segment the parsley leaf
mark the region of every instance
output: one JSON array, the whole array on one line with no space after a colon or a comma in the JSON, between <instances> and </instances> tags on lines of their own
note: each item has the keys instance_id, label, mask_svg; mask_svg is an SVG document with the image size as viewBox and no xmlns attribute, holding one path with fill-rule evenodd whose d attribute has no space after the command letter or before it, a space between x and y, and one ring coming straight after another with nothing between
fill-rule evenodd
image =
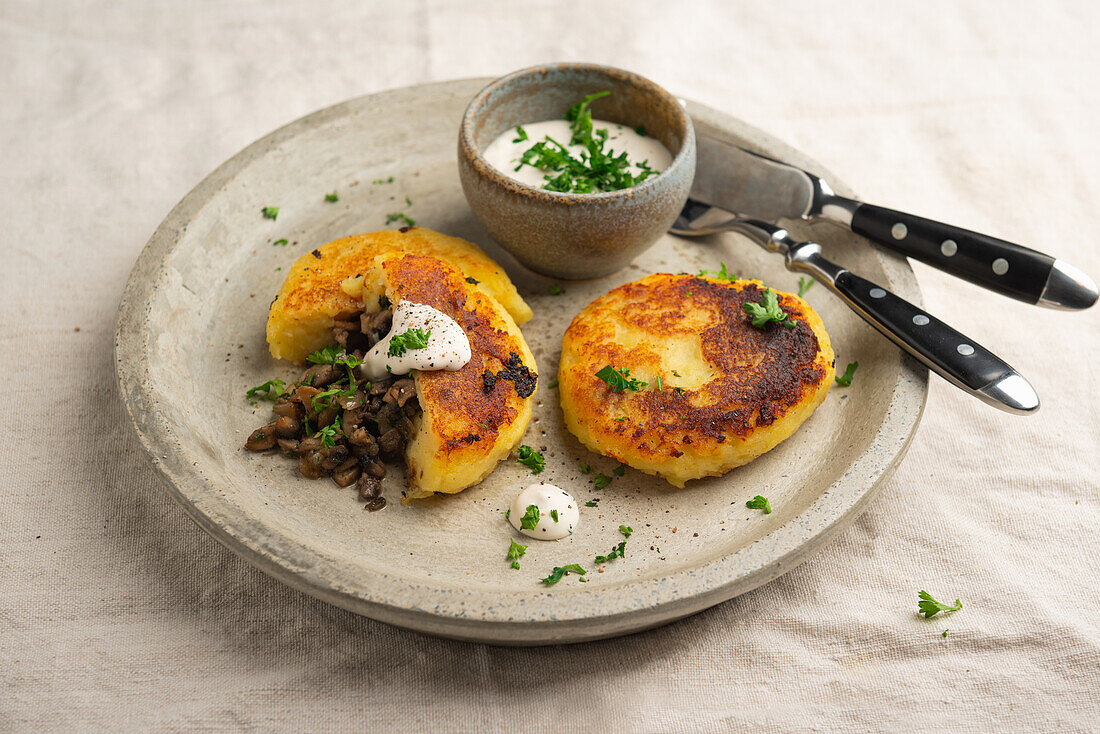
<instances>
[{"instance_id":1,"label":"parsley leaf","mask_svg":"<svg viewBox=\"0 0 1100 734\"><path fill-rule=\"evenodd\" d=\"M598 506L598 500L588 500L590 501L586 501L585 505L589 507L594 507Z\"/></svg>"},{"instance_id":2,"label":"parsley leaf","mask_svg":"<svg viewBox=\"0 0 1100 734\"><path fill-rule=\"evenodd\" d=\"M330 193L325 194L324 199L327 202L336 202L340 199L338 193L335 191Z\"/></svg>"},{"instance_id":3,"label":"parsley leaf","mask_svg":"<svg viewBox=\"0 0 1100 734\"><path fill-rule=\"evenodd\" d=\"M272 242L273 246L284 246L288 244L288 240L283 238L282 238Z\"/></svg>"},{"instance_id":4,"label":"parsley leaf","mask_svg":"<svg viewBox=\"0 0 1100 734\"><path fill-rule=\"evenodd\" d=\"M846 387L850 386L855 372L859 365L858 361L856 361L848 364L843 374L835 377L836 384Z\"/></svg>"},{"instance_id":5,"label":"parsley leaf","mask_svg":"<svg viewBox=\"0 0 1100 734\"><path fill-rule=\"evenodd\" d=\"M625 557L625 545L626 541L624 540L611 550L608 555L597 555L594 560L595 563L603 563L618 558Z\"/></svg>"},{"instance_id":6,"label":"parsley leaf","mask_svg":"<svg viewBox=\"0 0 1100 734\"><path fill-rule=\"evenodd\" d=\"M479 281L477 279L468 276L465 279L466 282L473 285L478 285Z\"/></svg>"},{"instance_id":7,"label":"parsley leaf","mask_svg":"<svg viewBox=\"0 0 1100 734\"><path fill-rule=\"evenodd\" d=\"M920 600L918 604L919 612L925 615L925 619L930 618L941 612L945 613L957 611L962 608L962 604L960 600L956 598L954 606L941 603L932 598L928 592L921 590L918 595Z\"/></svg>"},{"instance_id":8,"label":"parsley leaf","mask_svg":"<svg viewBox=\"0 0 1100 734\"><path fill-rule=\"evenodd\" d=\"M415 226L415 221L401 211L396 213L391 213L386 215L386 226L396 221L404 221L409 227Z\"/></svg>"},{"instance_id":9,"label":"parsley leaf","mask_svg":"<svg viewBox=\"0 0 1100 734\"><path fill-rule=\"evenodd\" d=\"M342 351L342 349L339 345L334 343L326 346L313 352L307 356L307 362L315 364L333 364Z\"/></svg>"},{"instance_id":10,"label":"parsley leaf","mask_svg":"<svg viewBox=\"0 0 1100 734\"><path fill-rule=\"evenodd\" d=\"M554 283L549 286L549 291L550 295L558 296L564 293L563 289L558 284Z\"/></svg>"},{"instance_id":11,"label":"parsley leaf","mask_svg":"<svg viewBox=\"0 0 1100 734\"><path fill-rule=\"evenodd\" d=\"M556 509L552 509L550 513L551 518L552 518L555 523L559 522L559 517L558 512Z\"/></svg>"},{"instance_id":12,"label":"parsley leaf","mask_svg":"<svg viewBox=\"0 0 1100 734\"><path fill-rule=\"evenodd\" d=\"M547 586L551 586L560 581L563 576L569 573L574 573L583 576L587 573L579 564L569 564L563 567L554 567L550 575L540 581Z\"/></svg>"},{"instance_id":13,"label":"parsley leaf","mask_svg":"<svg viewBox=\"0 0 1100 734\"><path fill-rule=\"evenodd\" d=\"M625 472L625 466L620 463L617 467L612 470L612 473L620 477L624 476Z\"/></svg>"},{"instance_id":14,"label":"parsley leaf","mask_svg":"<svg viewBox=\"0 0 1100 734\"><path fill-rule=\"evenodd\" d=\"M756 495L754 498L746 502L746 506L751 509L759 509L763 510L764 514L771 514L772 510L768 499L760 495Z\"/></svg>"},{"instance_id":15,"label":"parsley leaf","mask_svg":"<svg viewBox=\"0 0 1100 734\"><path fill-rule=\"evenodd\" d=\"M594 485L596 489L601 489L607 486L612 482L612 478L602 473L597 474L593 481Z\"/></svg>"},{"instance_id":16,"label":"parsley leaf","mask_svg":"<svg viewBox=\"0 0 1100 734\"><path fill-rule=\"evenodd\" d=\"M395 180L393 176L390 176L386 179L374 179L371 184L377 185L382 184L393 183Z\"/></svg>"},{"instance_id":17,"label":"parsley leaf","mask_svg":"<svg viewBox=\"0 0 1100 734\"><path fill-rule=\"evenodd\" d=\"M655 379L655 385L657 391L663 391L663 384L662 379L659 374Z\"/></svg>"},{"instance_id":18,"label":"parsley leaf","mask_svg":"<svg viewBox=\"0 0 1100 734\"><path fill-rule=\"evenodd\" d=\"M645 125L639 125L634 128L634 130L637 134L642 137L647 137L647 131Z\"/></svg>"},{"instance_id":19,"label":"parsley leaf","mask_svg":"<svg viewBox=\"0 0 1100 734\"><path fill-rule=\"evenodd\" d=\"M532 504L527 507L524 515L521 519L521 529L531 530L535 528L539 522L541 515L540 511L537 505Z\"/></svg>"},{"instance_id":20,"label":"parsley leaf","mask_svg":"<svg viewBox=\"0 0 1100 734\"><path fill-rule=\"evenodd\" d=\"M623 525L620 525L618 529L625 537L629 538L633 531L631 527Z\"/></svg>"},{"instance_id":21,"label":"parsley leaf","mask_svg":"<svg viewBox=\"0 0 1100 734\"><path fill-rule=\"evenodd\" d=\"M739 279L739 273L729 273L726 265L724 262L720 262L720 270L716 271L708 270L700 270L698 274L699 277L705 277L709 276L721 280L733 282Z\"/></svg>"},{"instance_id":22,"label":"parsley leaf","mask_svg":"<svg viewBox=\"0 0 1100 734\"><path fill-rule=\"evenodd\" d=\"M595 373L596 376L610 386L614 392L620 392L629 389L629 390L638 391L645 387L648 383L630 377L630 369L617 369L610 365L607 365Z\"/></svg>"},{"instance_id":23,"label":"parsley leaf","mask_svg":"<svg viewBox=\"0 0 1100 734\"><path fill-rule=\"evenodd\" d=\"M323 447L332 448L335 444L335 439L341 428L340 424L341 422L339 415L334 422L328 426L323 427L313 436L321 438Z\"/></svg>"},{"instance_id":24,"label":"parsley leaf","mask_svg":"<svg viewBox=\"0 0 1100 734\"><path fill-rule=\"evenodd\" d=\"M591 470L590 466L586 464L584 464L580 466L580 470L582 474L589 474Z\"/></svg>"},{"instance_id":25,"label":"parsley leaf","mask_svg":"<svg viewBox=\"0 0 1100 734\"><path fill-rule=\"evenodd\" d=\"M285 382L277 379L273 379L247 390L246 395L247 399L265 400L274 401L284 393L285 386Z\"/></svg>"},{"instance_id":26,"label":"parsley leaf","mask_svg":"<svg viewBox=\"0 0 1100 734\"><path fill-rule=\"evenodd\" d=\"M548 387L552 389L558 387L559 382L557 378L553 378L548 384Z\"/></svg>"},{"instance_id":27,"label":"parsley leaf","mask_svg":"<svg viewBox=\"0 0 1100 734\"><path fill-rule=\"evenodd\" d=\"M265 206L261 210L263 217L269 219L276 220L280 210L280 207Z\"/></svg>"},{"instance_id":28,"label":"parsley leaf","mask_svg":"<svg viewBox=\"0 0 1100 734\"><path fill-rule=\"evenodd\" d=\"M507 555L507 559L512 561L511 566L514 569L519 569L520 565L517 559L525 554L528 546L519 544L513 539L510 539L510 546Z\"/></svg>"},{"instance_id":29,"label":"parsley leaf","mask_svg":"<svg viewBox=\"0 0 1100 734\"><path fill-rule=\"evenodd\" d=\"M511 142L522 142L528 140L528 135L525 129L521 126L517 125L516 130L517 137Z\"/></svg>"},{"instance_id":30,"label":"parsley leaf","mask_svg":"<svg viewBox=\"0 0 1100 734\"><path fill-rule=\"evenodd\" d=\"M384 310L390 307L392 304L391 300L387 296L383 294L378 297L378 303L380 310Z\"/></svg>"},{"instance_id":31,"label":"parsley leaf","mask_svg":"<svg viewBox=\"0 0 1100 734\"><path fill-rule=\"evenodd\" d=\"M761 303L746 302L743 306L744 310L749 313L752 318L752 326L762 329L770 322L780 323L789 328L795 328L794 322L788 319L789 315L780 308L776 294L767 287L763 293L763 297Z\"/></svg>"},{"instance_id":32,"label":"parsley leaf","mask_svg":"<svg viewBox=\"0 0 1100 734\"><path fill-rule=\"evenodd\" d=\"M813 278L799 277L799 285L798 296L802 298L814 284L816 282Z\"/></svg>"},{"instance_id":33,"label":"parsley leaf","mask_svg":"<svg viewBox=\"0 0 1100 734\"><path fill-rule=\"evenodd\" d=\"M529 467L533 474L541 473L545 467L545 460L542 454L531 447L526 445L521 445L517 451L519 462Z\"/></svg>"},{"instance_id":34,"label":"parsley leaf","mask_svg":"<svg viewBox=\"0 0 1100 734\"><path fill-rule=\"evenodd\" d=\"M431 330L425 330L418 328L407 330L401 334L395 335L391 338L388 350L388 356L402 356L406 351L426 348L431 334Z\"/></svg>"}]
</instances>

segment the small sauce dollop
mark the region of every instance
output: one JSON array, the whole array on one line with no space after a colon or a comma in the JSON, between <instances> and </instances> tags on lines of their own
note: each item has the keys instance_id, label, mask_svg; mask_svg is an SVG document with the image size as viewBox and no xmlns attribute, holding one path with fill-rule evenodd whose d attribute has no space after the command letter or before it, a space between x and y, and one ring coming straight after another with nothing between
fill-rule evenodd
<instances>
[{"instance_id":1,"label":"small sauce dollop","mask_svg":"<svg viewBox=\"0 0 1100 734\"><path fill-rule=\"evenodd\" d=\"M508 518L512 525L524 535L541 540L559 540L572 534L579 521L579 510L576 502L572 496L555 485L542 483L530 485L516 496L510 508ZM530 505L538 506L540 514L538 524L532 529L522 528L522 520ZM554 515L555 511L557 518L555 522Z\"/></svg>"},{"instance_id":2,"label":"small sauce dollop","mask_svg":"<svg viewBox=\"0 0 1100 734\"><path fill-rule=\"evenodd\" d=\"M584 145L570 143L572 135L571 123L566 120L548 120L522 125L527 135L526 139L518 141L517 128L510 128L496 138L484 151L484 157L493 166L510 178L535 187L541 187L552 172L525 164L516 169L524 152L536 143L545 141L547 136L562 143L575 158L581 159L588 154ZM603 150L611 150L616 157L625 152L630 163L629 171L635 176L644 170L637 164L646 163L654 171L662 171L670 165L672 156L662 143L654 138L641 135L628 126L593 118L593 130L606 129L608 134Z\"/></svg>"},{"instance_id":3,"label":"small sauce dollop","mask_svg":"<svg viewBox=\"0 0 1100 734\"><path fill-rule=\"evenodd\" d=\"M403 300L394 308L391 330L364 357L361 369L370 380L379 380L390 374L405 374L414 369L422 371L439 370L457 371L468 363L472 356L470 341L463 329L455 320L432 306ZM424 348L406 348L403 354L393 356L389 354L391 343L394 337L416 329L431 331Z\"/></svg>"}]
</instances>

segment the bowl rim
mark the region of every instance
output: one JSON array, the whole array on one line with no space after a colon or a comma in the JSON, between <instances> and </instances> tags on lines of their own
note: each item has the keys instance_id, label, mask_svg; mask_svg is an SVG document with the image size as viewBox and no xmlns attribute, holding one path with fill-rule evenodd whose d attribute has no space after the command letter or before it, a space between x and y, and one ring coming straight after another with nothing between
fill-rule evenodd
<instances>
[{"instance_id":1,"label":"bowl rim","mask_svg":"<svg viewBox=\"0 0 1100 734\"><path fill-rule=\"evenodd\" d=\"M481 89L469 102L462 116L459 134L459 160L466 160L479 175L496 185L526 197L545 197L552 201L574 205L584 202L606 203L635 196L665 185L678 170L694 159L696 146L694 126L683 102L651 79L631 71L608 65L584 62L553 62L519 69L494 80ZM488 162L474 140L474 124L486 101L492 93L524 77L565 69L599 72L635 85L659 97L663 97L676 109L685 132L680 148L667 167L654 176L634 186L607 192L574 193L554 191L524 183L507 175Z\"/></svg>"}]
</instances>

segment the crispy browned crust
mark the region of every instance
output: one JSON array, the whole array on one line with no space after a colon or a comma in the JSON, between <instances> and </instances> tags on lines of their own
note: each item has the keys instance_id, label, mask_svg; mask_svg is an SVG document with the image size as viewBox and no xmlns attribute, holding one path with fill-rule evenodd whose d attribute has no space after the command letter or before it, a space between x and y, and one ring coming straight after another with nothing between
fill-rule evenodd
<instances>
[{"instance_id":1,"label":"crispy browned crust","mask_svg":"<svg viewBox=\"0 0 1100 734\"><path fill-rule=\"evenodd\" d=\"M483 375L487 370L495 374L503 369L514 354L534 371L534 361L522 338L507 332L498 305L489 303L487 295L466 281L461 271L436 258L417 255L392 253L379 259L394 303L407 299L434 307L451 317L462 326L471 343L472 358L464 367L456 371L428 371L415 373L422 406L433 411L432 429L438 437L439 447L437 459L451 463L460 455L466 460L489 453L496 443L500 432L513 428L529 396L518 395L514 381L496 380L492 390L487 391Z\"/></svg>"},{"instance_id":2,"label":"crispy browned crust","mask_svg":"<svg viewBox=\"0 0 1100 734\"><path fill-rule=\"evenodd\" d=\"M769 426L810 393L819 391L833 358L823 362L818 338L810 322L820 326L820 320L799 298L777 292L780 304L797 325L792 329L769 323L763 330L755 328L743 307L747 301L760 302L764 287L753 281L726 282L687 275L658 274L621 286L591 304L574 319L567 332L562 364L570 363L568 376L561 375L573 412L587 417L587 429L613 445L629 446L632 453L658 460L681 457L687 445L696 453L706 453L706 446L724 444L732 435L744 440L759 427ZM667 373L654 346L664 340L698 334L703 358L713 367L714 378L691 389L676 390L677 377ZM615 392L594 373L605 364L631 369L631 376L651 383L645 390ZM606 310L622 323L645 332L648 340L629 347L616 342L614 330L593 314ZM663 373L664 390L656 391L653 378Z\"/></svg>"}]
</instances>

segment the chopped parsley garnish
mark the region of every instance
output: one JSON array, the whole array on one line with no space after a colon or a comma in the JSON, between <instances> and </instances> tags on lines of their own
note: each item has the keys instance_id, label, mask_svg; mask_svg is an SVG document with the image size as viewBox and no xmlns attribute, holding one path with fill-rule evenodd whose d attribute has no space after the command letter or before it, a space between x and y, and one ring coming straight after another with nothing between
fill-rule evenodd
<instances>
[{"instance_id":1,"label":"chopped parsley garnish","mask_svg":"<svg viewBox=\"0 0 1100 734\"><path fill-rule=\"evenodd\" d=\"M522 142L528 140L528 135L525 129L521 126L516 125L516 133L517 137L513 139L512 143L513 142Z\"/></svg>"},{"instance_id":2,"label":"chopped parsley garnish","mask_svg":"<svg viewBox=\"0 0 1100 734\"><path fill-rule=\"evenodd\" d=\"M517 451L519 462L529 467L533 474L541 473L545 467L545 460L542 454L531 447L526 445L521 445Z\"/></svg>"},{"instance_id":3,"label":"chopped parsley garnish","mask_svg":"<svg viewBox=\"0 0 1100 734\"><path fill-rule=\"evenodd\" d=\"M601 489L606 487L612 482L612 478L602 473L598 473L594 478L593 482L596 489Z\"/></svg>"},{"instance_id":4,"label":"chopped parsley garnish","mask_svg":"<svg viewBox=\"0 0 1100 734\"><path fill-rule=\"evenodd\" d=\"M265 206L261 210L263 217L269 219L276 220L280 210L280 207Z\"/></svg>"},{"instance_id":5,"label":"chopped parsley garnish","mask_svg":"<svg viewBox=\"0 0 1100 734\"><path fill-rule=\"evenodd\" d=\"M798 296L803 297L808 290L814 285L815 281L813 278L799 277L799 283Z\"/></svg>"},{"instance_id":6,"label":"chopped parsley garnish","mask_svg":"<svg viewBox=\"0 0 1100 734\"><path fill-rule=\"evenodd\" d=\"M607 562L616 558L620 558L625 557L625 547L626 541L624 540L611 550L608 555L597 555L594 560L595 563L602 563Z\"/></svg>"},{"instance_id":7,"label":"chopped parsley garnish","mask_svg":"<svg viewBox=\"0 0 1100 734\"><path fill-rule=\"evenodd\" d=\"M842 386L847 387L851 385L854 374L859 365L858 361L856 361L848 364L843 374L835 377L836 383Z\"/></svg>"},{"instance_id":8,"label":"chopped parsley garnish","mask_svg":"<svg viewBox=\"0 0 1100 734\"><path fill-rule=\"evenodd\" d=\"M288 244L288 240L286 239L281 238L273 242L273 246L284 246Z\"/></svg>"},{"instance_id":9,"label":"chopped parsley garnish","mask_svg":"<svg viewBox=\"0 0 1100 734\"><path fill-rule=\"evenodd\" d=\"M569 564L562 567L554 567L550 575L540 581L547 586L551 586L560 581L563 576L569 573L573 573L582 576L586 574L585 569L578 564Z\"/></svg>"},{"instance_id":10,"label":"chopped parsley garnish","mask_svg":"<svg viewBox=\"0 0 1100 734\"><path fill-rule=\"evenodd\" d=\"M321 438L323 447L332 448L335 444L335 440L336 436L340 430L340 419L338 416L333 423L320 429L314 436Z\"/></svg>"},{"instance_id":11,"label":"chopped parsley garnish","mask_svg":"<svg viewBox=\"0 0 1100 734\"><path fill-rule=\"evenodd\" d=\"M307 356L307 362L315 364L327 364L332 365L343 350L339 345L334 343L317 350Z\"/></svg>"},{"instance_id":12,"label":"chopped parsley garnish","mask_svg":"<svg viewBox=\"0 0 1100 734\"><path fill-rule=\"evenodd\" d=\"M771 514L772 510L768 499L760 495L756 495L754 498L746 502L746 506L751 509L758 509L763 510L764 514Z\"/></svg>"},{"instance_id":13,"label":"chopped parsley garnish","mask_svg":"<svg viewBox=\"0 0 1100 734\"><path fill-rule=\"evenodd\" d=\"M647 137L647 131L645 125L639 125L634 128L634 130L638 135L643 137Z\"/></svg>"},{"instance_id":14,"label":"chopped parsley garnish","mask_svg":"<svg viewBox=\"0 0 1100 734\"><path fill-rule=\"evenodd\" d=\"M662 379L659 374L655 379L655 386L657 391L663 391L663 384Z\"/></svg>"},{"instance_id":15,"label":"chopped parsley garnish","mask_svg":"<svg viewBox=\"0 0 1100 734\"><path fill-rule=\"evenodd\" d=\"M947 637L948 633L948 629L943 630L941 637Z\"/></svg>"},{"instance_id":16,"label":"chopped parsley garnish","mask_svg":"<svg viewBox=\"0 0 1100 734\"><path fill-rule=\"evenodd\" d=\"M761 329L765 328L768 323L773 322L779 323L788 328L795 328L795 323L788 319L789 315L780 308L776 294L767 287L763 293L763 297L760 303L748 302L742 305L744 309L752 318L752 326Z\"/></svg>"},{"instance_id":17,"label":"chopped parsley garnish","mask_svg":"<svg viewBox=\"0 0 1100 734\"><path fill-rule=\"evenodd\" d=\"M618 529L625 537L629 538L633 531L631 527L623 525L620 525Z\"/></svg>"},{"instance_id":18,"label":"chopped parsley garnish","mask_svg":"<svg viewBox=\"0 0 1100 734\"><path fill-rule=\"evenodd\" d=\"M387 296L383 294L378 297L378 303L380 310L384 310L390 307L392 304L391 300Z\"/></svg>"},{"instance_id":19,"label":"chopped parsley garnish","mask_svg":"<svg viewBox=\"0 0 1100 734\"><path fill-rule=\"evenodd\" d=\"M718 271L706 270L700 270L698 274L701 277L712 277L716 279L729 281L732 282L739 279L739 273L729 273L726 265L724 262L720 262L720 268Z\"/></svg>"},{"instance_id":20,"label":"chopped parsley garnish","mask_svg":"<svg viewBox=\"0 0 1100 734\"><path fill-rule=\"evenodd\" d=\"M590 501L586 501L585 505L589 507L594 507L598 506L598 500L588 500Z\"/></svg>"},{"instance_id":21,"label":"chopped parsley garnish","mask_svg":"<svg viewBox=\"0 0 1100 734\"><path fill-rule=\"evenodd\" d=\"M327 202L336 202L340 199L338 193L335 191L330 193L325 194L324 199Z\"/></svg>"},{"instance_id":22,"label":"chopped parsley garnish","mask_svg":"<svg viewBox=\"0 0 1100 734\"><path fill-rule=\"evenodd\" d=\"M557 296L563 294L563 289L558 284L554 283L549 286L549 291L550 295Z\"/></svg>"},{"instance_id":23,"label":"chopped parsley garnish","mask_svg":"<svg viewBox=\"0 0 1100 734\"><path fill-rule=\"evenodd\" d=\"M559 522L559 517L558 512L556 509L552 509L550 513L551 518L552 518L555 523Z\"/></svg>"},{"instance_id":24,"label":"chopped parsley garnish","mask_svg":"<svg viewBox=\"0 0 1100 734\"><path fill-rule=\"evenodd\" d=\"M620 392L629 389L629 390L638 391L644 388L648 383L630 377L630 369L617 369L610 365L607 365L595 373L596 376L610 386L614 392Z\"/></svg>"},{"instance_id":25,"label":"chopped parsley garnish","mask_svg":"<svg viewBox=\"0 0 1100 734\"><path fill-rule=\"evenodd\" d=\"M625 472L625 467L623 464L619 464L619 466L613 469L612 473L620 477L624 476Z\"/></svg>"},{"instance_id":26,"label":"chopped parsley garnish","mask_svg":"<svg viewBox=\"0 0 1100 734\"><path fill-rule=\"evenodd\" d=\"M273 379L247 390L246 397L251 400L263 400L274 401L284 393L285 386L285 382L277 379Z\"/></svg>"},{"instance_id":27,"label":"chopped parsley garnish","mask_svg":"<svg viewBox=\"0 0 1100 734\"><path fill-rule=\"evenodd\" d=\"M558 387L559 382L557 378L553 378L548 384L548 387L552 389Z\"/></svg>"},{"instance_id":28,"label":"chopped parsley garnish","mask_svg":"<svg viewBox=\"0 0 1100 734\"><path fill-rule=\"evenodd\" d=\"M956 598L954 606L941 603L932 598L928 592L921 590L918 595L920 600L918 604L919 612L923 614L926 618L930 618L939 613L947 613L956 611L962 608L962 604L960 600Z\"/></svg>"},{"instance_id":29,"label":"chopped parsley garnish","mask_svg":"<svg viewBox=\"0 0 1100 734\"><path fill-rule=\"evenodd\" d=\"M514 569L519 569L520 565L518 559L525 554L528 546L516 543L514 539L510 539L510 546L507 555L508 560L512 560L511 567Z\"/></svg>"},{"instance_id":30,"label":"chopped parsley garnish","mask_svg":"<svg viewBox=\"0 0 1100 734\"><path fill-rule=\"evenodd\" d=\"M606 129L594 130L589 104L596 99L609 95L609 90L589 95L569 108L564 118L570 122L571 135L569 144L582 146L583 150L576 156L568 147L548 136L523 152L516 170L527 164L545 172L543 188L551 191L584 193L613 191L633 186L658 173L649 166L647 160L634 165L640 170L636 176L629 171L632 165L625 152L616 155L605 147L609 134Z\"/></svg>"},{"instance_id":31,"label":"chopped parsley garnish","mask_svg":"<svg viewBox=\"0 0 1100 734\"><path fill-rule=\"evenodd\" d=\"M404 221L409 227L415 226L415 221L403 212L399 212L395 213L386 214L386 225L392 224L393 222L400 221Z\"/></svg>"},{"instance_id":32,"label":"chopped parsley garnish","mask_svg":"<svg viewBox=\"0 0 1100 734\"><path fill-rule=\"evenodd\" d=\"M584 464L580 466L580 470L582 474L589 474L591 470L590 466L586 464Z\"/></svg>"},{"instance_id":33,"label":"chopped parsley garnish","mask_svg":"<svg viewBox=\"0 0 1100 734\"><path fill-rule=\"evenodd\" d=\"M401 356L407 351L426 348L431 334L431 329L425 330L417 328L415 329L409 329L402 333L392 337L388 349L388 356L394 357Z\"/></svg>"},{"instance_id":34,"label":"chopped parsley garnish","mask_svg":"<svg viewBox=\"0 0 1100 734\"><path fill-rule=\"evenodd\" d=\"M473 285L478 285L479 281L477 279L468 276L465 279L466 282Z\"/></svg>"},{"instance_id":35,"label":"chopped parsley garnish","mask_svg":"<svg viewBox=\"0 0 1100 734\"><path fill-rule=\"evenodd\" d=\"M376 179L372 181L372 184L377 185L381 184L394 183L394 176L390 176L386 179Z\"/></svg>"},{"instance_id":36,"label":"chopped parsley garnish","mask_svg":"<svg viewBox=\"0 0 1100 734\"><path fill-rule=\"evenodd\" d=\"M541 517L540 511L537 505L532 504L527 507L524 515L521 519L521 529L525 529L530 530L535 528L538 524Z\"/></svg>"},{"instance_id":37,"label":"chopped parsley garnish","mask_svg":"<svg viewBox=\"0 0 1100 734\"><path fill-rule=\"evenodd\" d=\"M625 416L621 416L613 419L615 422L622 423L627 421L629 419Z\"/></svg>"}]
</instances>

